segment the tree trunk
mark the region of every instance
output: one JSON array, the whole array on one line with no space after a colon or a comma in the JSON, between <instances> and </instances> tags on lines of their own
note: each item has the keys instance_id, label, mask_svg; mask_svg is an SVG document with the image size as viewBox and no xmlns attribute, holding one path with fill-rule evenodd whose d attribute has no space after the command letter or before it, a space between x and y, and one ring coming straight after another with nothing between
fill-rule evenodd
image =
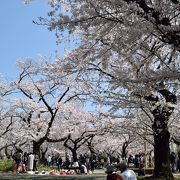
<instances>
[{"instance_id":1,"label":"tree trunk","mask_svg":"<svg viewBox=\"0 0 180 180\"><path fill-rule=\"evenodd\" d=\"M177 103L177 99L176 95L172 93L167 89L161 89L157 92L163 96L160 99L158 96L151 95L144 98L152 103L154 109L150 112L153 114L154 118L154 122L152 126L152 128L154 136L154 157L155 161L154 163L155 165L153 175L153 179L163 179L170 180L174 179L173 176L170 166L170 158L169 160L170 154L170 150L169 146L170 134L168 130L168 122L170 117L174 110L174 107ZM163 100L162 102L162 98L163 97Z\"/></svg>"},{"instance_id":2,"label":"tree trunk","mask_svg":"<svg viewBox=\"0 0 180 180\"><path fill-rule=\"evenodd\" d=\"M72 150L73 162L77 162L78 161L77 154L77 149L74 149Z\"/></svg>"},{"instance_id":3,"label":"tree trunk","mask_svg":"<svg viewBox=\"0 0 180 180\"><path fill-rule=\"evenodd\" d=\"M40 150L40 156L39 157L41 162L45 164L46 162L46 156L45 158L46 154L46 153L48 149L48 148L47 146L45 150L44 151L42 147Z\"/></svg>"},{"instance_id":4,"label":"tree trunk","mask_svg":"<svg viewBox=\"0 0 180 180\"><path fill-rule=\"evenodd\" d=\"M155 161L154 163L155 165L153 175L154 178L160 178L168 180L174 179L173 176L170 166L170 162L169 158L170 154L169 142L170 138L170 134L168 130L167 124L162 122L167 122L167 120L162 117L155 118L153 129L154 127L154 157Z\"/></svg>"},{"instance_id":5,"label":"tree trunk","mask_svg":"<svg viewBox=\"0 0 180 180\"><path fill-rule=\"evenodd\" d=\"M127 152L128 154L127 149L128 145L129 145L127 141L125 141L122 146L122 159L126 159L127 157Z\"/></svg>"},{"instance_id":6,"label":"tree trunk","mask_svg":"<svg viewBox=\"0 0 180 180\"><path fill-rule=\"evenodd\" d=\"M40 148L42 144L43 143L39 142L33 141L33 153L39 155L40 158Z\"/></svg>"},{"instance_id":7,"label":"tree trunk","mask_svg":"<svg viewBox=\"0 0 180 180\"><path fill-rule=\"evenodd\" d=\"M95 154L94 146L92 145L92 141L88 142L87 141L88 148L90 152L90 156L91 155Z\"/></svg>"}]
</instances>

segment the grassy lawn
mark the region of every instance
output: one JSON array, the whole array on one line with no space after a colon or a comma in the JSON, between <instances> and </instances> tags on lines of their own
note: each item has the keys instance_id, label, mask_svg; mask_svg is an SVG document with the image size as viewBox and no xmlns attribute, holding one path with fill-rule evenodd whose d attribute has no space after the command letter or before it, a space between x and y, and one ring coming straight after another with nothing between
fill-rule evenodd
<instances>
[{"instance_id":1,"label":"grassy lawn","mask_svg":"<svg viewBox=\"0 0 180 180\"><path fill-rule=\"evenodd\" d=\"M13 175L13 173L12 172L4 173L6 172L1 172L0 175L0 179L3 180L23 180L21 179L30 180L106 180L106 174L100 174L84 175L73 175L61 176L57 176L41 175L35 175L21 174ZM175 176L175 180L180 180L180 176ZM138 180L142 180L145 178L143 177L138 177Z\"/></svg>"},{"instance_id":2,"label":"grassy lawn","mask_svg":"<svg viewBox=\"0 0 180 180\"><path fill-rule=\"evenodd\" d=\"M105 174L101 175L76 175L60 176L52 176L36 175L20 174L14 175L11 173L0 173L0 179L3 180L19 180L23 179L28 180L52 180L50 179L57 180L82 180L80 179L87 180L106 180L106 176Z\"/></svg>"},{"instance_id":3,"label":"grassy lawn","mask_svg":"<svg viewBox=\"0 0 180 180\"><path fill-rule=\"evenodd\" d=\"M0 164L0 180L24 180L22 179L29 180L52 180L50 179L57 180L94 180L106 180L106 174L102 171L100 171L90 175L75 175L59 176L41 175L36 175L22 174L18 174L14 175L12 171L13 163L13 162L9 160L3 161L1 159ZM54 168L46 166L39 164L38 167L39 172L44 171L50 171ZM175 175L175 180L180 180L180 175ZM144 177L138 177L138 180L143 180L146 178Z\"/></svg>"}]
</instances>

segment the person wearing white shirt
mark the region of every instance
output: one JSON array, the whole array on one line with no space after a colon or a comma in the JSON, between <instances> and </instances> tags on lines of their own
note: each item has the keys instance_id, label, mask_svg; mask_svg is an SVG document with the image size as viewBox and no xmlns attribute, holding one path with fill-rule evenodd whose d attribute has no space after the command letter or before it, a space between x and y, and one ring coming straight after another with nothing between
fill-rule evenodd
<instances>
[{"instance_id":1,"label":"person wearing white shirt","mask_svg":"<svg viewBox=\"0 0 180 180\"><path fill-rule=\"evenodd\" d=\"M123 163L120 164L120 166L121 174L120 174L123 179L124 180L137 180L137 179L136 175L134 171L129 169L128 168L127 164L123 162Z\"/></svg>"},{"instance_id":2,"label":"person wearing white shirt","mask_svg":"<svg viewBox=\"0 0 180 180\"><path fill-rule=\"evenodd\" d=\"M50 155L48 155L47 159L47 163L49 167L51 164L52 159Z\"/></svg>"}]
</instances>

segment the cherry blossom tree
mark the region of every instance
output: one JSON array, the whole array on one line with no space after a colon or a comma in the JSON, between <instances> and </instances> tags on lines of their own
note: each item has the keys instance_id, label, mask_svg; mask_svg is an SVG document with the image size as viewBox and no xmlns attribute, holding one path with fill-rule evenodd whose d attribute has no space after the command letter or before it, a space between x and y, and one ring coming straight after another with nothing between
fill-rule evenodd
<instances>
[{"instance_id":1,"label":"cherry blossom tree","mask_svg":"<svg viewBox=\"0 0 180 180\"><path fill-rule=\"evenodd\" d=\"M47 25L50 30L56 30L59 43L66 37L62 35L69 33L72 41L77 40L77 48L67 54L64 58L66 59L69 72L77 73L81 73L81 78L87 82L91 82L91 86L95 86L93 95L95 100L101 104L112 107L110 115L118 112L122 113L121 109L131 109L133 111L138 108L144 109L148 108L153 120L152 126L154 141L155 166L153 175L155 178L160 177L168 179L173 178L170 167L169 158L169 144L170 134L168 128L168 123L176 105L179 92L177 91L180 76L179 69L180 36L179 33L180 29L179 22L179 1L175 0L154 1L150 0L118 0L108 1L98 0L94 1L76 0L69 1L60 0L56 1L52 0L48 3L52 6L52 11L48 13L49 18L39 18L38 24Z\"/></svg>"},{"instance_id":2,"label":"cherry blossom tree","mask_svg":"<svg viewBox=\"0 0 180 180\"><path fill-rule=\"evenodd\" d=\"M177 102L177 93L176 88L178 84L179 73L178 64L178 60L180 48L179 25L179 2L167 0L165 1L139 1L133 0L129 1L125 0L117 1L85 1L50 1L53 9L49 14L50 19L40 19L40 23L49 25L50 30L56 29L60 31L59 38L61 38L61 32L67 29L71 33L79 37L79 48L68 54L67 60L71 59L70 65L73 68L76 63L80 72L89 72L92 81L96 80L99 87L97 92L101 93L101 98L97 98L99 102L113 106L113 112L117 111L121 107L138 108L151 106L151 113L153 117L153 123L152 127L154 135L154 144L155 164L154 177L162 176L172 178L172 174L170 170L169 159L169 142L170 134L168 130L168 121L172 113ZM92 71L97 72L93 77ZM64 11L61 10L60 6L64 7Z\"/></svg>"},{"instance_id":3,"label":"cherry blossom tree","mask_svg":"<svg viewBox=\"0 0 180 180\"><path fill-rule=\"evenodd\" d=\"M59 112L63 114L64 110L64 105L74 98L74 99L82 94L78 92L76 88L73 88L71 78L64 75L63 70L61 76L57 79L46 72L47 66L43 59L38 63L31 60L27 60L25 61L18 61L17 64L20 69L20 73L15 82L17 93L21 94L16 101L17 106L16 111L21 119L21 123L23 128L21 136L30 140L33 142L33 152L39 154L41 145L45 142L56 142L63 141L68 137L63 135L58 136L54 131L54 127L58 123L54 123L59 120L56 117ZM58 132L57 128L55 132Z\"/></svg>"},{"instance_id":4,"label":"cherry blossom tree","mask_svg":"<svg viewBox=\"0 0 180 180\"><path fill-rule=\"evenodd\" d=\"M109 133L110 135L109 140L110 146L114 146L111 144L111 140L112 142L116 141L117 142L113 144L116 148L115 152L116 151L123 159L125 159L127 158L127 154L133 154L138 153L144 151L144 143L141 142L145 141L145 138L143 138L143 132L139 132L142 127L139 126L136 118L116 118L118 117L114 118L108 118L108 121L107 121L102 129L102 131L104 131L106 137ZM134 145L135 143L135 147Z\"/></svg>"},{"instance_id":5,"label":"cherry blossom tree","mask_svg":"<svg viewBox=\"0 0 180 180\"><path fill-rule=\"evenodd\" d=\"M69 135L68 136L67 138L64 142L64 146L71 151L73 159L74 163L75 162L78 160L77 151L86 143L96 135L97 131L97 130L95 127L96 122L98 121L97 118L90 113L86 113L82 111L81 111L75 107L71 107L70 109L66 109L66 114L64 118L64 121L62 121L61 125L65 127L64 129L64 133Z\"/></svg>"},{"instance_id":6,"label":"cherry blossom tree","mask_svg":"<svg viewBox=\"0 0 180 180\"><path fill-rule=\"evenodd\" d=\"M12 94L14 87L12 82L8 80L3 77L0 77L0 152L2 153L6 153L5 155L9 156L6 152L6 150L11 148L15 146L18 141L13 139L11 136L11 133L14 127L14 121L16 118L16 116L15 109L11 106L12 102Z\"/></svg>"}]
</instances>

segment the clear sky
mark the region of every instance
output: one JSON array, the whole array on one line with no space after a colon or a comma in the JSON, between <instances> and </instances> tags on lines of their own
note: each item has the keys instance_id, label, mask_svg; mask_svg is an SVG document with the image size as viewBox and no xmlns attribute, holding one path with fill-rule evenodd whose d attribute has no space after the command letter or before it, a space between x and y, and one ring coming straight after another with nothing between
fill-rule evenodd
<instances>
[{"instance_id":1,"label":"clear sky","mask_svg":"<svg viewBox=\"0 0 180 180\"><path fill-rule=\"evenodd\" d=\"M14 78L16 76L17 72L16 64L16 60L24 58L31 58L36 59L40 53L49 57L51 54L55 54L55 50L57 49L55 36L53 32L49 32L45 27L36 25L31 22L38 19L36 17L45 16L50 8L47 4L47 0L37 0L32 3L28 5L25 5L22 0L0 0L0 24L1 22L0 29L0 73L10 78Z\"/></svg>"}]
</instances>

